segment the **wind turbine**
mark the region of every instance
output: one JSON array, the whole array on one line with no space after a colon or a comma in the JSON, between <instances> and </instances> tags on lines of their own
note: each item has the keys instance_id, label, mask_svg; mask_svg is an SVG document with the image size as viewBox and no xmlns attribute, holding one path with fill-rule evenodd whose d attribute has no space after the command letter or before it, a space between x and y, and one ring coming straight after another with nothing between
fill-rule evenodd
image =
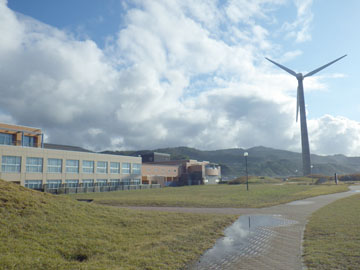
<instances>
[{"instance_id":1,"label":"wind turbine","mask_svg":"<svg viewBox=\"0 0 360 270\"><path fill-rule=\"evenodd\" d=\"M303 84L303 79L313 75L325 68L345 57L346 55L341 57L306 74L307 75L302 75L302 73L296 73L292 70L267 58L266 59L295 77L298 81L297 95L296 116L296 121L297 123L299 108L300 110L300 115L301 135L302 151L303 173L304 176L311 174L311 168L310 153L308 135L306 118L305 107L304 91Z\"/></svg>"}]
</instances>

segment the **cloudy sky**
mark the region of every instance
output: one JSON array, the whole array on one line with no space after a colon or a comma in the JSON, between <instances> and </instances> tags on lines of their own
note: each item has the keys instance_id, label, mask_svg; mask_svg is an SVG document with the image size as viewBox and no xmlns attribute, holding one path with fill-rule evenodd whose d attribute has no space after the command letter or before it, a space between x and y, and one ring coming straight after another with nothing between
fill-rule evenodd
<instances>
[{"instance_id":1,"label":"cloudy sky","mask_svg":"<svg viewBox=\"0 0 360 270\"><path fill-rule=\"evenodd\" d=\"M76 0L48 1L0 0L0 122L18 124L43 128L47 142L83 146L94 150L115 149L122 150L185 146L201 149L246 148L260 145L300 152L300 126L295 121L297 80L264 59L268 57L298 72L308 72L345 54L346 58L304 81L311 153L360 155L360 92L358 86L360 55L357 28L360 24L360 1L308 0L107 0L100 1Z\"/></svg>"}]
</instances>

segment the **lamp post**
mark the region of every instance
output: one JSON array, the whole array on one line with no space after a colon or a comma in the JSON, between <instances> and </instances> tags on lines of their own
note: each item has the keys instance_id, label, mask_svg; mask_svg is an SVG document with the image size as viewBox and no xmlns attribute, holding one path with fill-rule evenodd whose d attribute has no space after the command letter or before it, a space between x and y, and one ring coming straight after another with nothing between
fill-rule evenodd
<instances>
[{"instance_id":1,"label":"lamp post","mask_svg":"<svg viewBox=\"0 0 360 270\"><path fill-rule=\"evenodd\" d=\"M246 171L246 178L247 192L249 190L248 181L248 173L247 162L248 152L244 152L245 163Z\"/></svg>"}]
</instances>

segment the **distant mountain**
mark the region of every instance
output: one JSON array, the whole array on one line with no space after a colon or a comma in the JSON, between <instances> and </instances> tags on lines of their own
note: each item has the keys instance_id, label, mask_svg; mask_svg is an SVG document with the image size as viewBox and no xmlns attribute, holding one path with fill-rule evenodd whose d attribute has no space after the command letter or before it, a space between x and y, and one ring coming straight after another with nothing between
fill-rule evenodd
<instances>
[{"instance_id":1,"label":"distant mountain","mask_svg":"<svg viewBox=\"0 0 360 270\"><path fill-rule=\"evenodd\" d=\"M302 174L302 162L301 153L275 149L261 146L247 149L238 148L208 151L203 151L192 148L186 147L165 148L152 150L128 151L105 151L105 153L136 156L151 152L170 153L172 160L183 159L195 159L201 161L208 161L220 164L222 167L222 175L225 177L234 177L245 174L245 169L244 152L248 152L248 170L250 175L273 176L293 176ZM316 155L311 155L311 161L313 165L313 174L333 175L334 173L341 174L360 173L360 157L347 157L343 155L322 156Z\"/></svg>"}]
</instances>

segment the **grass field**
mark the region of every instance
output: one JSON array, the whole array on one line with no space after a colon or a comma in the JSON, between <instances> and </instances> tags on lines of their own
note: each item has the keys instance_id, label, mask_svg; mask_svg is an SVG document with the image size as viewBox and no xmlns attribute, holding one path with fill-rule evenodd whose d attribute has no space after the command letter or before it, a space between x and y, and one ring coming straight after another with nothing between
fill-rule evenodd
<instances>
[{"instance_id":1,"label":"grass field","mask_svg":"<svg viewBox=\"0 0 360 270\"><path fill-rule=\"evenodd\" d=\"M346 185L307 185L285 184L281 185L259 184L254 185L250 185L250 190L246 191L246 185L212 185L192 186L144 190L139 190L96 193L80 194L66 195L74 198L93 199L97 203L108 205L130 206L163 206L186 207L224 207L247 208L265 207L320 195L345 191L348 189Z\"/></svg>"},{"instance_id":2,"label":"grass field","mask_svg":"<svg viewBox=\"0 0 360 270\"><path fill-rule=\"evenodd\" d=\"M23 187L0 180L0 269L68 269L179 269L202 254L205 250L211 247L217 238L221 236L223 229L234 221L237 217L225 215L164 213L136 211L79 202L66 197L55 196L30 190Z\"/></svg>"},{"instance_id":3,"label":"grass field","mask_svg":"<svg viewBox=\"0 0 360 270\"><path fill-rule=\"evenodd\" d=\"M360 269L360 195L353 196L337 201L315 212L310 219L306 227L304 238L304 260L309 269L314 269L318 270L327 269Z\"/></svg>"}]
</instances>

